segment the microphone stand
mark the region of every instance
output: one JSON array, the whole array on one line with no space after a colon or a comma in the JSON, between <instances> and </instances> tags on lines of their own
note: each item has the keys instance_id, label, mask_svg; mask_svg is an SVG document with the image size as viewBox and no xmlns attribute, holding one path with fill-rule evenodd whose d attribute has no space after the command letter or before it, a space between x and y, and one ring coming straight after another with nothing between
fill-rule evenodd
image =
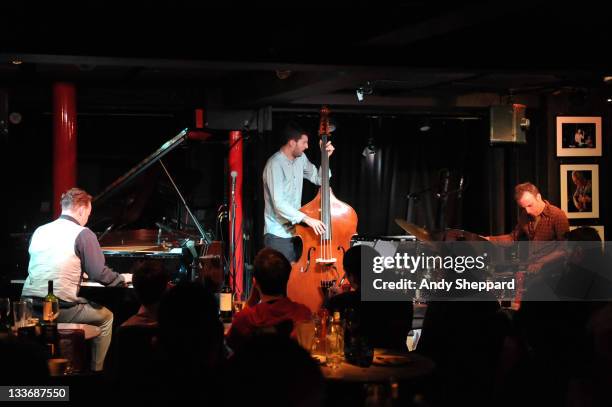
<instances>
[{"instance_id":1,"label":"microphone stand","mask_svg":"<svg viewBox=\"0 0 612 407\"><path fill-rule=\"evenodd\" d=\"M432 190L431 189L430 187L421 190L417 192L410 193L405 196L408 201L406 217L406 221L410 223L414 223L413 219L412 221L413 215L413 209L410 204L412 200L413 201L415 206L418 203L421 195Z\"/></svg>"},{"instance_id":2,"label":"microphone stand","mask_svg":"<svg viewBox=\"0 0 612 407\"><path fill-rule=\"evenodd\" d=\"M435 194L438 201L435 222L435 229L438 231L442 231L446 230L446 212L447 202L449 193L448 186L449 188L450 173L448 169L443 169L440 174L441 187L439 192Z\"/></svg>"},{"instance_id":3,"label":"microphone stand","mask_svg":"<svg viewBox=\"0 0 612 407\"><path fill-rule=\"evenodd\" d=\"M211 243L211 240L204 230L202 226L192 212L180 191L174 180L167 169L162 160L160 158L159 163L167 176L184 206L201 236L200 241L203 245L203 251L206 252L208 248ZM194 278L197 274L200 266L199 259L195 259L192 263L192 272L191 278Z\"/></svg>"},{"instance_id":4,"label":"microphone stand","mask_svg":"<svg viewBox=\"0 0 612 407\"><path fill-rule=\"evenodd\" d=\"M232 198L231 209L231 224L232 226L230 232L230 241L231 263L230 276L232 280L232 292L235 293L236 283L235 279L236 273L236 265L235 242L235 224L236 212L235 189L233 186L231 200Z\"/></svg>"},{"instance_id":5,"label":"microphone stand","mask_svg":"<svg viewBox=\"0 0 612 407\"><path fill-rule=\"evenodd\" d=\"M103 233L98 237L98 241L100 242L112 229L112 228L116 225L112 224L111 225L107 227Z\"/></svg>"}]
</instances>

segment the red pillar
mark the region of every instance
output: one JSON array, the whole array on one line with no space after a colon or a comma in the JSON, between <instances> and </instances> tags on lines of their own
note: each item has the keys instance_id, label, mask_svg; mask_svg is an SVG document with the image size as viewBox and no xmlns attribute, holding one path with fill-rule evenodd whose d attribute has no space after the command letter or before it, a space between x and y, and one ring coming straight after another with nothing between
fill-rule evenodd
<instances>
[{"instance_id":1,"label":"red pillar","mask_svg":"<svg viewBox=\"0 0 612 407\"><path fill-rule=\"evenodd\" d=\"M243 166L243 148L242 133L239 131L230 131L229 138L230 147L228 160L229 164L229 171L230 175L228 181L230 188L229 194L230 200L229 204L230 218L229 227L234 229L234 238L235 244L234 249L234 253L231 252L231 242L229 243L230 251L229 255L230 263L230 276L235 276L235 281L230 282L238 295L243 293L244 260L243 245L243 235L242 196ZM232 183L231 174L235 170L237 174L235 188L235 224L231 218L232 208L232 200L231 187ZM228 234L231 237L231 228Z\"/></svg>"},{"instance_id":2,"label":"red pillar","mask_svg":"<svg viewBox=\"0 0 612 407\"><path fill-rule=\"evenodd\" d=\"M76 92L73 84L57 82L53 86L53 196L53 209L54 217L57 217L61 211L60 202L61 194L70 188L76 186L76 164L77 142L76 124L77 120L76 113Z\"/></svg>"}]
</instances>

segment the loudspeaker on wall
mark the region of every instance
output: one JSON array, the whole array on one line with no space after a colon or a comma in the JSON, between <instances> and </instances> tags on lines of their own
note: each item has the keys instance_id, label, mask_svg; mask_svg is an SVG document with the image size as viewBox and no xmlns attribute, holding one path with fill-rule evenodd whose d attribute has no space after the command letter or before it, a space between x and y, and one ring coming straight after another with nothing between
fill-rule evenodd
<instances>
[{"instance_id":1,"label":"loudspeaker on wall","mask_svg":"<svg viewBox=\"0 0 612 407\"><path fill-rule=\"evenodd\" d=\"M526 106L521 104L510 104L508 105L492 106L490 109L490 143L526 143L526 133L529 128L530 122L525 116Z\"/></svg>"}]
</instances>

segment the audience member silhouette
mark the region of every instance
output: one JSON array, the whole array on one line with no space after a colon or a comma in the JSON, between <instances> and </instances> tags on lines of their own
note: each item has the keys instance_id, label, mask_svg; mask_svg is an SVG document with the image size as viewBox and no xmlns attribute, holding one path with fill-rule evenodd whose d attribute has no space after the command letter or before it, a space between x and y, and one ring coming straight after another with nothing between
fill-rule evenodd
<instances>
[{"instance_id":1,"label":"audience member silhouette","mask_svg":"<svg viewBox=\"0 0 612 407\"><path fill-rule=\"evenodd\" d=\"M10 385L44 385L48 383L49 379L49 372L47 364L47 357L42 347L37 343L22 340L15 337L9 337L7 336L0 339L0 360L2 364L0 371L0 383L5 386Z\"/></svg>"},{"instance_id":2,"label":"audience member silhouette","mask_svg":"<svg viewBox=\"0 0 612 407\"><path fill-rule=\"evenodd\" d=\"M120 326L124 327L135 326L153 327L157 327L158 323L158 311L159 303L170 279L168 274L163 267L163 263L151 261L146 261L139 265L133 274L132 281L136 296L140 302L141 306L136 315L131 317Z\"/></svg>"},{"instance_id":3,"label":"audience member silhouette","mask_svg":"<svg viewBox=\"0 0 612 407\"><path fill-rule=\"evenodd\" d=\"M233 350L237 350L249 337L265 331L282 333L288 336L295 336L295 324L300 321L311 319L311 312L305 305L294 302L286 296L288 282L291 269L290 263L282 253L272 248L264 248L256 256L254 260L254 289L259 291L260 302L254 306L246 308L234 316L231 327L227 336L227 343Z\"/></svg>"},{"instance_id":4,"label":"audience member silhouette","mask_svg":"<svg viewBox=\"0 0 612 407\"><path fill-rule=\"evenodd\" d=\"M370 344L374 347L403 350L407 350L406 340L412 326L413 306L411 301L399 302L391 302L361 301L361 272L362 265L372 265L375 257L380 255L376 250L369 246L357 245L346 251L343 261L343 267L353 290L332 296L324 306L332 312L340 311L341 317L346 318L350 310L354 310L359 317L364 331Z\"/></svg>"},{"instance_id":5,"label":"audience member silhouette","mask_svg":"<svg viewBox=\"0 0 612 407\"><path fill-rule=\"evenodd\" d=\"M431 396L434 402L443 405L492 405L493 389L498 359L502 351L504 340L510 329L510 321L502 311L496 298L492 294L484 295L471 290L456 290L437 301L429 301L423 322L422 331L416 351L433 359L436 364L436 369L433 379ZM465 271L459 274L452 270L446 270L446 278L452 280L458 278L474 281L482 279L483 270ZM452 249L452 255L473 253L473 249L466 244L440 247L445 251ZM466 296L472 298L481 300L467 301Z\"/></svg>"},{"instance_id":6,"label":"audience member silhouette","mask_svg":"<svg viewBox=\"0 0 612 407\"><path fill-rule=\"evenodd\" d=\"M241 407L246 405L276 407L311 407L322 406L324 401L324 381L319 367L306 351L295 341L283 335L268 334L255 336L245 341L244 346L240 347L229 361L225 383L225 404L232 407Z\"/></svg>"},{"instance_id":7,"label":"audience member silhouette","mask_svg":"<svg viewBox=\"0 0 612 407\"><path fill-rule=\"evenodd\" d=\"M533 351L529 372L540 379L536 389L543 399L565 404L570 382L588 368L587 364L590 348L587 328L589 321L605 304L602 300L609 301L612 296L610 280L610 260L602 252L601 239L595 229L588 227L582 227L569 232L567 236L567 255L565 261L557 263L558 270L550 270L558 276L554 285L539 280L528 286L526 294L527 301L523 301L516 319L527 343ZM544 298L539 296L545 283L552 287L552 296ZM537 301L545 298L549 301Z\"/></svg>"}]
</instances>

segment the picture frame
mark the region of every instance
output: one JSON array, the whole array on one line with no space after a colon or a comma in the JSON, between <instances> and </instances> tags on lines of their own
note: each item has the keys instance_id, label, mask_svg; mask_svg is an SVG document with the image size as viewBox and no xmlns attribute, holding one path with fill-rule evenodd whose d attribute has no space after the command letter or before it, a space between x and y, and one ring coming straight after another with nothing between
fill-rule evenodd
<instances>
[{"instance_id":1,"label":"picture frame","mask_svg":"<svg viewBox=\"0 0 612 407\"><path fill-rule=\"evenodd\" d=\"M588 156L593 157L598 156L602 156L602 120L601 116L558 116L556 119L556 131L557 157L584 157Z\"/></svg>"},{"instance_id":2,"label":"picture frame","mask_svg":"<svg viewBox=\"0 0 612 407\"><path fill-rule=\"evenodd\" d=\"M599 218L599 166L596 164L567 164L560 166L561 194L561 207L566 213L569 219L578 219Z\"/></svg>"},{"instance_id":3,"label":"picture frame","mask_svg":"<svg viewBox=\"0 0 612 407\"><path fill-rule=\"evenodd\" d=\"M600 237L602 241L602 249L605 245L605 235L604 226L602 225L573 225L571 226L570 227L570 231L582 227L590 227L595 229Z\"/></svg>"}]
</instances>

